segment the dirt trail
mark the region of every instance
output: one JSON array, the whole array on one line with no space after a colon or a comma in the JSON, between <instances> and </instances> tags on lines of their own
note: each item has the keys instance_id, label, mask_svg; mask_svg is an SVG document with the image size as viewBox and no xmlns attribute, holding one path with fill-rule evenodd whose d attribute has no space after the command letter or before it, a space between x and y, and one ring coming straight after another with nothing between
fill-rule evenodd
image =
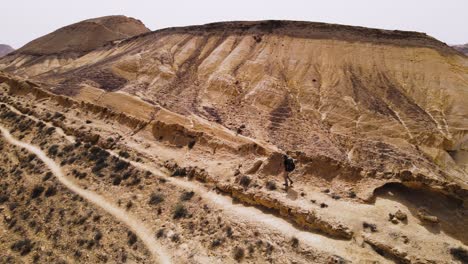
<instances>
[{"instance_id":1,"label":"dirt trail","mask_svg":"<svg viewBox=\"0 0 468 264\"><path fill-rule=\"evenodd\" d=\"M291 223L279 217L265 213L254 207L247 207L242 204L235 204L230 197L218 194L197 183L171 177L165 172L156 167L126 159L120 156L116 153L108 149L106 149L111 155L128 162L135 167L140 169L149 171L155 175L166 179L172 184L181 188L195 191L207 202L222 210L227 215L238 221L246 222L257 227L280 233L286 237L296 237L305 244L323 252L334 255L348 256L352 262L358 262L363 259L379 260L381 264L389 261L376 254L370 254L369 251L361 247L353 241L337 240L322 235L304 231L297 228ZM58 133L71 143L75 142L74 137L67 135L61 129L56 127ZM29 118L37 119L35 117L28 115L22 113L14 107L7 104L10 109ZM39 151L56 166L61 173L60 168L40 150L36 148ZM123 214L127 213L118 208ZM85 193L90 191L81 190ZM104 198L98 197L102 200ZM26 143L18 142L22 144Z\"/></svg>"},{"instance_id":2,"label":"dirt trail","mask_svg":"<svg viewBox=\"0 0 468 264\"><path fill-rule=\"evenodd\" d=\"M149 171L155 175L167 179L169 183L184 189L188 189L196 192L207 202L222 210L227 215L241 222L246 222L250 224L266 230L280 233L286 237L295 237L305 244L313 248L331 255L345 256L349 257L351 261L358 263L363 260L377 260L381 263L387 263L388 260L376 254L371 254L370 252L353 241L339 240L333 239L322 235L304 231L297 228L291 223L279 217L265 213L254 207L246 206L242 204L235 204L230 197L218 194L213 191L211 191L197 183L184 180L169 176L164 172L157 168L148 165L123 158L108 150L110 154L128 162L135 167Z\"/></svg>"},{"instance_id":3,"label":"dirt trail","mask_svg":"<svg viewBox=\"0 0 468 264\"><path fill-rule=\"evenodd\" d=\"M7 141L12 144L25 149L34 154L46 164L54 175L56 176L58 180L70 190L75 193L101 208L129 227L143 242L149 250L157 262L164 263L171 263L170 258L162 249L158 242L154 239L154 233L140 221L121 209L105 200L104 198L90 191L81 188L65 177L60 167L40 149L37 147L17 140L11 135L7 129L0 125L0 130Z\"/></svg>"}]
</instances>

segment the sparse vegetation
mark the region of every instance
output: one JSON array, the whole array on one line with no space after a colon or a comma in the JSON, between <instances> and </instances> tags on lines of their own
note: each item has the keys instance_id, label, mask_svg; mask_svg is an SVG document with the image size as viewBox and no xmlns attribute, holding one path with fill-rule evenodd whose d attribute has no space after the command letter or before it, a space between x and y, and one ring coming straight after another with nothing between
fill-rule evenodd
<instances>
[{"instance_id":1,"label":"sparse vegetation","mask_svg":"<svg viewBox=\"0 0 468 264\"><path fill-rule=\"evenodd\" d=\"M56 187L52 186L49 186L45 192L45 196L48 197L54 196L57 192L57 191Z\"/></svg>"},{"instance_id":2,"label":"sparse vegetation","mask_svg":"<svg viewBox=\"0 0 468 264\"><path fill-rule=\"evenodd\" d=\"M64 115L58 112L55 112L53 116L51 117L54 119L59 119L63 120L65 118Z\"/></svg>"},{"instance_id":3,"label":"sparse vegetation","mask_svg":"<svg viewBox=\"0 0 468 264\"><path fill-rule=\"evenodd\" d=\"M132 201L128 201L126 205L126 209L128 210L131 209L132 205L133 207L133 202Z\"/></svg>"},{"instance_id":4,"label":"sparse vegetation","mask_svg":"<svg viewBox=\"0 0 468 264\"><path fill-rule=\"evenodd\" d=\"M130 156L130 154L126 151L120 150L122 151L118 151L120 152L118 153L120 157L127 158L127 160Z\"/></svg>"},{"instance_id":5,"label":"sparse vegetation","mask_svg":"<svg viewBox=\"0 0 468 264\"><path fill-rule=\"evenodd\" d=\"M336 200L342 199L340 198L342 197L336 194L332 194L332 198Z\"/></svg>"},{"instance_id":6,"label":"sparse vegetation","mask_svg":"<svg viewBox=\"0 0 468 264\"><path fill-rule=\"evenodd\" d=\"M267 189L271 191L276 190L277 188L276 183L273 181L267 181L266 186Z\"/></svg>"},{"instance_id":7,"label":"sparse vegetation","mask_svg":"<svg viewBox=\"0 0 468 264\"><path fill-rule=\"evenodd\" d=\"M156 205L162 203L164 200L164 198L162 194L158 193L152 193L151 195L148 203L151 205Z\"/></svg>"},{"instance_id":8,"label":"sparse vegetation","mask_svg":"<svg viewBox=\"0 0 468 264\"><path fill-rule=\"evenodd\" d=\"M13 136L39 147L62 166L65 177L87 191L82 193L62 182L49 171L49 166L25 149L8 143L0 134L0 149L4 155L0 159L0 219L3 229L1 262L10 263L24 262L55 263L76 262L99 263L151 262L157 248L128 230L136 230L133 224L143 223L165 248L174 261L274 263L293 262L344 263L349 260L386 261L393 260L467 262L467 247L460 242L464 238L462 202L457 197L463 194L459 182L453 183L452 170L441 168L417 146L426 143L442 150L447 147L445 136L453 126L464 127L459 116L466 113L452 100L465 78L459 74L458 62L439 60L440 54L453 54L434 39L426 40L422 35L364 29L314 23L291 22L235 22L196 27L194 38L183 38L181 30L163 33L170 43L181 42L177 51L165 52L163 44L156 43L158 36L133 37L120 44L120 39L82 58L86 66L57 75L51 71L36 80L21 80L16 84L6 81L0 85L0 100L47 122L30 122L27 116L9 113L10 119L0 120ZM81 90L98 99L81 101L81 96L61 93L54 89L64 80L64 89L76 92L88 84L102 90L120 90L113 83L111 74L103 74L121 61L135 74L147 70L147 78L129 78L126 86L131 94L100 98L98 89ZM414 56L401 55L399 48L409 49L426 45L437 51L423 57L454 64L455 73L439 74L432 79L417 71L422 81L414 80ZM403 71L396 76L378 65L379 56L371 56L353 65L353 56L359 55L358 42L392 45L392 49L384 49L390 59L411 59L395 66ZM149 95L145 91L152 88L152 80L158 77L158 71L139 67L171 64L178 52L189 57L182 66L162 76L171 79ZM393 212L395 220L408 221L394 226L384 221L381 208L367 204L373 200L390 198L394 196L408 216ZM219 65L235 75L207 77L221 72L212 66L200 71L199 61L213 62L213 50L238 58L238 67ZM293 188L283 188L283 178L276 174L283 170L282 153L292 155L301 166L291 176L300 183ZM326 253L309 246L315 235L287 231L292 228L273 223L286 220L299 229L313 227L328 238ZM330 56L324 54L311 63L309 57L331 50L309 40L318 34L320 38L342 39ZM320 89L327 84L327 69L318 66L331 61L332 82L341 84L331 91ZM414 213L421 204L430 210L420 218L428 222L423 228ZM450 93L424 91L441 86L438 75L449 76L442 81ZM280 51L277 56L258 56L263 47ZM106 59L108 48L122 46L121 54ZM32 61L14 70L28 77ZM82 141L70 145L61 131ZM371 249L375 243L385 253L382 258ZM104 196L96 201L85 196L86 192ZM301 46L304 50L289 54L288 49ZM346 64L339 58L342 53L350 54ZM186 178L167 178L166 171ZM324 112L310 112L324 103ZM358 44L338 47L350 39ZM332 250L345 242L346 250ZM459 145L460 137L455 137L451 145ZM1 116L10 111L2 104ZM141 167L131 165L135 161L144 161ZM445 211L438 208L440 204L448 205ZM279 27L273 37L267 33ZM235 43L224 45L232 36ZM353 189L364 196L357 199ZM141 63L132 63L139 54ZM402 121L393 110L402 112ZM123 216L111 212L116 207ZM217 91L204 91L214 85ZM440 218L440 226L435 225L436 216ZM132 221L121 221L127 214ZM246 73L244 65L254 70ZM2 80L11 76L1 73ZM144 101L133 100L133 94ZM408 118L409 128L402 124ZM154 172L163 165L162 173ZM298 73L293 67L305 69ZM252 48L261 41L262 47Z\"/></svg>"},{"instance_id":9,"label":"sparse vegetation","mask_svg":"<svg viewBox=\"0 0 468 264\"><path fill-rule=\"evenodd\" d=\"M95 233L94 238L95 241L99 241L101 240L103 236L101 232L99 230Z\"/></svg>"},{"instance_id":10,"label":"sparse vegetation","mask_svg":"<svg viewBox=\"0 0 468 264\"><path fill-rule=\"evenodd\" d=\"M192 199L195 193L192 191L186 191L183 193L182 194L180 198L181 201L188 201Z\"/></svg>"},{"instance_id":11,"label":"sparse vegetation","mask_svg":"<svg viewBox=\"0 0 468 264\"><path fill-rule=\"evenodd\" d=\"M79 179L83 179L86 178L87 174L84 172L79 172L78 170L74 169L73 168L72 173L75 177Z\"/></svg>"},{"instance_id":12,"label":"sparse vegetation","mask_svg":"<svg viewBox=\"0 0 468 264\"><path fill-rule=\"evenodd\" d=\"M94 173L99 176L100 176L100 173L99 172L103 169L107 167L108 165L105 161L100 159L100 161L99 159L93 167L92 170L93 174Z\"/></svg>"},{"instance_id":13,"label":"sparse vegetation","mask_svg":"<svg viewBox=\"0 0 468 264\"><path fill-rule=\"evenodd\" d=\"M245 254L245 252L243 248L236 246L233 251L233 258L237 261L239 262L240 261L244 258Z\"/></svg>"},{"instance_id":14,"label":"sparse vegetation","mask_svg":"<svg viewBox=\"0 0 468 264\"><path fill-rule=\"evenodd\" d=\"M255 249L253 245L251 243L248 247L248 251L251 256L255 251Z\"/></svg>"},{"instance_id":15,"label":"sparse vegetation","mask_svg":"<svg viewBox=\"0 0 468 264\"><path fill-rule=\"evenodd\" d=\"M95 146L94 146L90 148L88 157L90 161L103 160L105 161L110 155L107 151L99 147Z\"/></svg>"},{"instance_id":16,"label":"sparse vegetation","mask_svg":"<svg viewBox=\"0 0 468 264\"><path fill-rule=\"evenodd\" d=\"M211 248L215 248L221 245L223 241L223 240L219 238L214 239L211 243Z\"/></svg>"},{"instance_id":17,"label":"sparse vegetation","mask_svg":"<svg viewBox=\"0 0 468 264\"><path fill-rule=\"evenodd\" d=\"M14 243L11 247L11 250L21 253L19 254L22 256L26 255L30 253L33 247L33 243L28 239L24 239Z\"/></svg>"},{"instance_id":18,"label":"sparse vegetation","mask_svg":"<svg viewBox=\"0 0 468 264\"><path fill-rule=\"evenodd\" d=\"M45 190L43 186L37 185L36 184L32 190L31 194L31 198L34 199L40 196L44 191Z\"/></svg>"},{"instance_id":19,"label":"sparse vegetation","mask_svg":"<svg viewBox=\"0 0 468 264\"><path fill-rule=\"evenodd\" d=\"M188 212L186 208L181 204L177 204L174 210L173 215L173 219L177 219L184 218L187 216Z\"/></svg>"},{"instance_id":20,"label":"sparse vegetation","mask_svg":"<svg viewBox=\"0 0 468 264\"><path fill-rule=\"evenodd\" d=\"M187 171L186 168L176 168L172 174L171 176L176 177L176 176L180 176L182 177L187 175Z\"/></svg>"},{"instance_id":21,"label":"sparse vegetation","mask_svg":"<svg viewBox=\"0 0 468 264\"><path fill-rule=\"evenodd\" d=\"M468 251L465 249L461 247L457 247L459 248L450 248L450 253L454 258L458 260L462 263L468 263Z\"/></svg>"},{"instance_id":22,"label":"sparse vegetation","mask_svg":"<svg viewBox=\"0 0 468 264\"><path fill-rule=\"evenodd\" d=\"M299 244L299 240L295 237L294 236L291 240L291 245L293 248L297 248Z\"/></svg>"},{"instance_id":23,"label":"sparse vegetation","mask_svg":"<svg viewBox=\"0 0 468 264\"><path fill-rule=\"evenodd\" d=\"M163 229L159 229L156 234L156 238L160 238L164 237L165 233L165 230Z\"/></svg>"},{"instance_id":24,"label":"sparse vegetation","mask_svg":"<svg viewBox=\"0 0 468 264\"><path fill-rule=\"evenodd\" d=\"M177 234L173 234L171 237L171 241L175 242L176 243L180 241L180 235L176 233Z\"/></svg>"},{"instance_id":25,"label":"sparse vegetation","mask_svg":"<svg viewBox=\"0 0 468 264\"><path fill-rule=\"evenodd\" d=\"M243 187L248 187L250 185L251 181L251 180L248 176L244 175L240 177L240 182L239 180L240 185L245 186Z\"/></svg>"},{"instance_id":26,"label":"sparse vegetation","mask_svg":"<svg viewBox=\"0 0 468 264\"><path fill-rule=\"evenodd\" d=\"M233 234L233 232L232 227L228 226L227 228L226 226L226 233L227 237L232 238Z\"/></svg>"},{"instance_id":27,"label":"sparse vegetation","mask_svg":"<svg viewBox=\"0 0 468 264\"><path fill-rule=\"evenodd\" d=\"M72 152L73 151L75 147L74 144L68 144L70 145L65 145L67 146L63 147L63 152L68 153Z\"/></svg>"},{"instance_id":28,"label":"sparse vegetation","mask_svg":"<svg viewBox=\"0 0 468 264\"><path fill-rule=\"evenodd\" d=\"M55 127L48 127L45 132L46 135L50 135L55 131Z\"/></svg>"},{"instance_id":29,"label":"sparse vegetation","mask_svg":"<svg viewBox=\"0 0 468 264\"><path fill-rule=\"evenodd\" d=\"M266 245L266 253L269 255L271 255L274 249L273 245L271 245L271 244L267 242Z\"/></svg>"},{"instance_id":30,"label":"sparse vegetation","mask_svg":"<svg viewBox=\"0 0 468 264\"><path fill-rule=\"evenodd\" d=\"M196 142L197 141L193 140L189 142L188 145L188 149L193 149L194 145L195 147Z\"/></svg>"},{"instance_id":31,"label":"sparse vegetation","mask_svg":"<svg viewBox=\"0 0 468 264\"><path fill-rule=\"evenodd\" d=\"M48 155L55 156L56 156L58 152L58 148L59 146L54 144L55 145L51 145L53 146L49 147L48 151Z\"/></svg>"},{"instance_id":32,"label":"sparse vegetation","mask_svg":"<svg viewBox=\"0 0 468 264\"><path fill-rule=\"evenodd\" d=\"M114 185L118 185L120 184L122 180L120 176L115 176L113 179L113 180L112 184Z\"/></svg>"},{"instance_id":33,"label":"sparse vegetation","mask_svg":"<svg viewBox=\"0 0 468 264\"><path fill-rule=\"evenodd\" d=\"M133 232L129 231L127 234L128 238L128 242L127 242L129 246L130 246L134 245L137 241L137 237Z\"/></svg>"},{"instance_id":34,"label":"sparse vegetation","mask_svg":"<svg viewBox=\"0 0 468 264\"><path fill-rule=\"evenodd\" d=\"M0 205L8 201L8 199L9 199L7 195L1 194L0 195Z\"/></svg>"},{"instance_id":35,"label":"sparse vegetation","mask_svg":"<svg viewBox=\"0 0 468 264\"><path fill-rule=\"evenodd\" d=\"M117 161L117 162L114 167L114 171L117 172L118 172L127 168L130 164L128 162L121 160Z\"/></svg>"}]
</instances>

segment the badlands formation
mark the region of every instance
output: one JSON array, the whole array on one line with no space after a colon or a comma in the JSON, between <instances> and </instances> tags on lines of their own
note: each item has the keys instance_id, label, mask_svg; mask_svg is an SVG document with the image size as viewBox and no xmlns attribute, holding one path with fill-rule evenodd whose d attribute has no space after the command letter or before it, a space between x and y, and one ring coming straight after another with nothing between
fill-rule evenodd
<instances>
[{"instance_id":1,"label":"badlands formation","mask_svg":"<svg viewBox=\"0 0 468 264\"><path fill-rule=\"evenodd\" d=\"M423 33L373 29L330 24L290 21L229 22L150 31L138 20L121 16L112 16L88 20L65 27L32 42L0 59L0 148L2 152L0 191L1 232L0 237L0 262L115 263L468 263L468 58L462 53ZM282 154L287 154L295 160L296 168L291 175L294 185L286 191L282 186Z\"/></svg>"}]
</instances>

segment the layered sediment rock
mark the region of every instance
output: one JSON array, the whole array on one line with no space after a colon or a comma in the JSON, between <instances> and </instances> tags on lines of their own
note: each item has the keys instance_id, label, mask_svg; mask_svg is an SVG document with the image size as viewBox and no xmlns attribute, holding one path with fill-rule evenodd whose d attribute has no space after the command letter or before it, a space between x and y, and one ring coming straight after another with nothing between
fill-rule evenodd
<instances>
[{"instance_id":1,"label":"layered sediment rock","mask_svg":"<svg viewBox=\"0 0 468 264\"><path fill-rule=\"evenodd\" d=\"M0 68L9 73L28 78L24 80L6 74L2 77L12 96L50 100L99 122L93 131L66 128L71 124L56 123L70 133L104 147L119 145L160 161L173 160L178 164L176 175L182 171L249 205L275 211L278 216L293 221L300 227L344 239L359 239L393 258L403 261L416 261L423 253L408 254L415 246L401 242L402 250L382 241L397 240L396 232L407 232L398 221L388 221L387 215L398 210L383 213L382 205L393 199L408 207L407 218L413 228L425 226L425 222L415 224L422 201L402 196L408 189L434 198L433 204L447 204L447 209L429 209L427 215L436 217L439 222L430 222L449 234L440 239L452 242L452 238L466 243L466 236L452 231L466 223L459 217L467 212L465 206L468 196L468 84L468 62L467 57L424 33L380 30L318 23L286 21L262 21L258 22L229 22L179 28L172 28L146 33L76 52L60 52L60 59L46 52L37 57L21 50L0 60ZM275 183L281 183L282 153L286 153L296 160L296 169L292 174L297 192L282 193ZM110 125L121 130L117 142L108 140ZM375 228L361 227L361 220L370 217L379 225ZM428 242L430 235L410 237L415 244ZM385 191L390 189L396 194L392 199ZM438 259L428 253L428 259ZM374 213L383 217L376 220Z\"/></svg>"}]
</instances>

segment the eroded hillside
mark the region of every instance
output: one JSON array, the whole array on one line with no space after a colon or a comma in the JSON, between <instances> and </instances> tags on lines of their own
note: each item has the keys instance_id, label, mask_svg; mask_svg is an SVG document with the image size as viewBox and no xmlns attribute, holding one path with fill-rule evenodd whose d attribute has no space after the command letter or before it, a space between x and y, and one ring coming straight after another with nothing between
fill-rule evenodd
<instances>
[{"instance_id":1,"label":"eroded hillside","mask_svg":"<svg viewBox=\"0 0 468 264\"><path fill-rule=\"evenodd\" d=\"M463 44L465 45L456 45L452 46L452 47L461 52L465 54L466 55L468 55L468 44Z\"/></svg>"},{"instance_id":2,"label":"eroded hillside","mask_svg":"<svg viewBox=\"0 0 468 264\"><path fill-rule=\"evenodd\" d=\"M2 125L20 140L39 146L60 165L67 177L131 213L148 227L157 239L169 239L171 243L162 242L153 259L184 260L203 263L220 261L324 263L362 262L447 263L463 261L468 235L466 231L467 172L468 60L449 47L422 33L378 30L317 23L267 21L221 23L156 31L105 45L71 58L63 55L34 55L19 51L0 60L0 67L10 74L2 74ZM279 167L286 152L298 162L293 174L294 188L284 191ZM137 250L127 253L132 259L148 260L151 249ZM56 128L49 130L32 128L35 122L44 122ZM94 251L100 255L109 246L101 245ZM66 143L67 138L76 141L71 149ZM132 233L132 227L119 222ZM174 217L181 210L182 217Z\"/></svg>"},{"instance_id":3,"label":"eroded hillside","mask_svg":"<svg viewBox=\"0 0 468 264\"><path fill-rule=\"evenodd\" d=\"M9 53L14 51L14 50L11 46L4 44L0 44L0 57L2 57Z\"/></svg>"}]
</instances>

